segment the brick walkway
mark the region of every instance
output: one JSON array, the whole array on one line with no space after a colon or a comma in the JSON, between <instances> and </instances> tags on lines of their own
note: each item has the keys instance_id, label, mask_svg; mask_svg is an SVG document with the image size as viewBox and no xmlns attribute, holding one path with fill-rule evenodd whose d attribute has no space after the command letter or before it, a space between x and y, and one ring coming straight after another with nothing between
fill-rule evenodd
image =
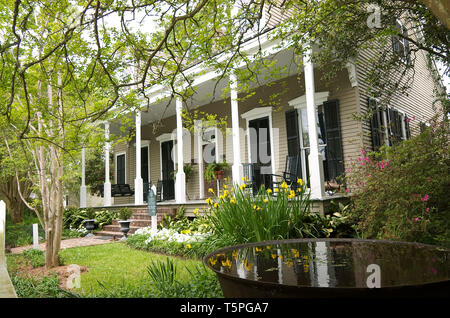
<instances>
[{"instance_id":1,"label":"brick walkway","mask_svg":"<svg viewBox=\"0 0 450 318\"><path fill-rule=\"evenodd\" d=\"M61 249L76 247L96 245L110 243L114 241L111 239L101 239L98 237L91 237L89 238L83 237L81 238L75 238L63 240L61 242ZM11 249L11 254L20 254L24 251L32 248L33 246L34 245L29 245L27 246L17 247ZM40 250L45 251L45 243L42 243L38 246Z\"/></svg>"}]
</instances>

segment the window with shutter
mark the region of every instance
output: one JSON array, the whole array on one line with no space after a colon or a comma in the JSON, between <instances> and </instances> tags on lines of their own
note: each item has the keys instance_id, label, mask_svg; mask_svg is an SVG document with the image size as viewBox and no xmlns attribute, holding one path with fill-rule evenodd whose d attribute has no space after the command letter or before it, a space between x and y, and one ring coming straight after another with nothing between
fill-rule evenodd
<instances>
[{"instance_id":1,"label":"window with shutter","mask_svg":"<svg viewBox=\"0 0 450 318\"><path fill-rule=\"evenodd\" d=\"M369 106L369 109L372 113L371 122L370 120L371 127L372 145L374 150L377 151L381 146L385 144L385 130L382 110L377 106L377 99L369 98L368 102Z\"/></svg>"},{"instance_id":2,"label":"window with shutter","mask_svg":"<svg viewBox=\"0 0 450 318\"><path fill-rule=\"evenodd\" d=\"M408 37L408 32L406 28L400 21L396 20L395 22L395 26L399 33L403 35L403 37L396 35L392 36L392 46L394 54L398 56L401 60L408 64L411 62L410 55L410 53L409 42L404 38L405 37Z\"/></svg>"},{"instance_id":3,"label":"window with shutter","mask_svg":"<svg viewBox=\"0 0 450 318\"><path fill-rule=\"evenodd\" d=\"M341 132L339 114L339 104L337 100L323 102L323 116L326 145L326 180L336 180L337 177L343 174L344 170L343 156Z\"/></svg>"},{"instance_id":4,"label":"window with shutter","mask_svg":"<svg viewBox=\"0 0 450 318\"><path fill-rule=\"evenodd\" d=\"M125 154L120 154L122 155L117 155L116 160L116 183L119 184L124 184L126 183L125 176Z\"/></svg>"},{"instance_id":5,"label":"window with shutter","mask_svg":"<svg viewBox=\"0 0 450 318\"><path fill-rule=\"evenodd\" d=\"M298 119L298 113L296 109L285 112L286 122L286 131L287 137L288 155L291 156L300 155L300 143ZM297 170L298 177L302 178L302 173L301 164L300 160L298 161L299 167L298 165Z\"/></svg>"}]
</instances>

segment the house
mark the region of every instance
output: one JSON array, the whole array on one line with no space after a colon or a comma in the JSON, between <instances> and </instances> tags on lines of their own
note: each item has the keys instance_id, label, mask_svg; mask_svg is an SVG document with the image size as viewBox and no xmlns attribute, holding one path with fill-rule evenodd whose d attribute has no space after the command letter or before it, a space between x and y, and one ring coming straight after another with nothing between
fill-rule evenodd
<instances>
[{"instance_id":1,"label":"house","mask_svg":"<svg viewBox=\"0 0 450 318\"><path fill-rule=\"evenodd\" d=\"M275 178L272 174L283 175L288 157L298 157L296 175L307 183L315 208L323 213L329 201L346 195L326 191L328 185L336 183L350 161L357 158L362 149L370 150L408 138L419 131L420 122L424 123L435 114L433 70L428 66L425 54L419 52L416 58L416 77L408 95L394 94L387 109L377 109L377 99L369 95L367 88L369 84L365 68L373 51L361 52L357 61L349 62L346 69L338 73L332 84L321 81L321 71L314 66L310 59L311 51L317 48L309 48L303 56L296 56L292 49L278 41L269 40L267 33L258 38L250 38L243 46L242 50L251 55L261 48L265 54L265 59L272 61L271 67L278 67L284 70L281 76L275 79L268 76L270 70L262 68L252 88L254 94L241 100L243 93L239 91L239 79L233 71L226 77L219 77L215 71L209 70L201 63L191 67L185 72L194 78L192 85L196 88L196 93L186 100L171 96L167 88L160 86L149 87L147 93L151 101L150 109L142 109L132 114L135 122L135 136L131 142L119 144L113 147L106 143L105 152L114 154L114 174L109 176L109 159L105 163L105 180L112 180L104 185L103 206L126 205L145 206L146 194L149 185L158 185L161 190L161 206L185 206L188 216L194 208L204 206L211 187L215 194L225 183L240 184L250 168L255 187L271 187ZM199 121L192 130L183 129L182 109L194 109L226 119L226 127L203 126ZM205 179L206 164L212 161L230 163L230 169L221 180L212 182ZM397 38L393 43L393 54L402 54L407 62L408 56L407 43ZM120 123L107 121L104 125L107 140L111 134L120 134ZM125 195L115 196L117 184L130 185ZM356 120L355 117L365 114L369 109L376 110L370 120ZM183 168L187 164L192 167L192 174L187 178ZM80 204L85 207L85 186L83 182ZM273 26L282 18L275 13L271 15ZM277 99L276 105L271 104L271 99L276 93ZM227 58L225 53L216 58Z\"/></svg>"}]
</instances>

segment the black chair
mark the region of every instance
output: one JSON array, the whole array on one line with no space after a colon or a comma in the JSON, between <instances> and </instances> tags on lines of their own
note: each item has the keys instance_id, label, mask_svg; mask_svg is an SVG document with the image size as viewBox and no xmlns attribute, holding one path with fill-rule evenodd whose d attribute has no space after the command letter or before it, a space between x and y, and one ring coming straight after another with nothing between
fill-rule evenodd
<instances>
[{"instance_id":1,"label":"black chair","mask_svg":"<svg viewBox=\"0 0 450 318\"><path fill-rule=\"evenodd\" d=\"M285 182L292 187L290 188L296 191L297 185L298 172L300 156L296 155L294 156L286 156L285 168L282 175L271 174L272 178L273 179L277 179L273 181L273 187L275 188L279 188L281 184L281 183Z\"/></svg>"},{"instance_id":2,"label":"black chair","mask_svg":"<svg viewBox=\"0 0 450 318\"><path fill-rule=\"evenodd\" d=\"M157 182L156 191L157 192L156 195L157 197L156 198L157 202L161 202L162 200L162 190L163 184L162 180L158 180Z\"/></svg>"},{"instance_id":3,"label":"black chair","mask_svg":"<svg viewBox=\"0 0 450 318\"><path fill-rule=\"evenodd\" d=\"M242 163L243 169L243 179L246 181L243 181L244 184L251 189L252 193L253 194L257 192L256 187L255 179L254 166L252 163L244 163L243 165Z\"/></svg>"}]
</instances>

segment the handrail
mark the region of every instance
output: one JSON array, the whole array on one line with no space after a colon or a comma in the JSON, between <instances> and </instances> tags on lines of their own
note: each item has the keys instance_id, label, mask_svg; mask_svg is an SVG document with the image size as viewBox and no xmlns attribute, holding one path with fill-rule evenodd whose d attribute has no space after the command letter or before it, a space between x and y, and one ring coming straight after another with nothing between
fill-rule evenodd
<instances>
[{"instance_id":1,"label":"handrail","mask_svg":"<svg viewBox=\"0 0 450 318\"><path fill-rule=\"evenodd\" d=\"M5 243L6 214L6 206L4 202L0 200L0 298L18 298L8 273L6 266Z\"/></svg>"}]
</instances>

